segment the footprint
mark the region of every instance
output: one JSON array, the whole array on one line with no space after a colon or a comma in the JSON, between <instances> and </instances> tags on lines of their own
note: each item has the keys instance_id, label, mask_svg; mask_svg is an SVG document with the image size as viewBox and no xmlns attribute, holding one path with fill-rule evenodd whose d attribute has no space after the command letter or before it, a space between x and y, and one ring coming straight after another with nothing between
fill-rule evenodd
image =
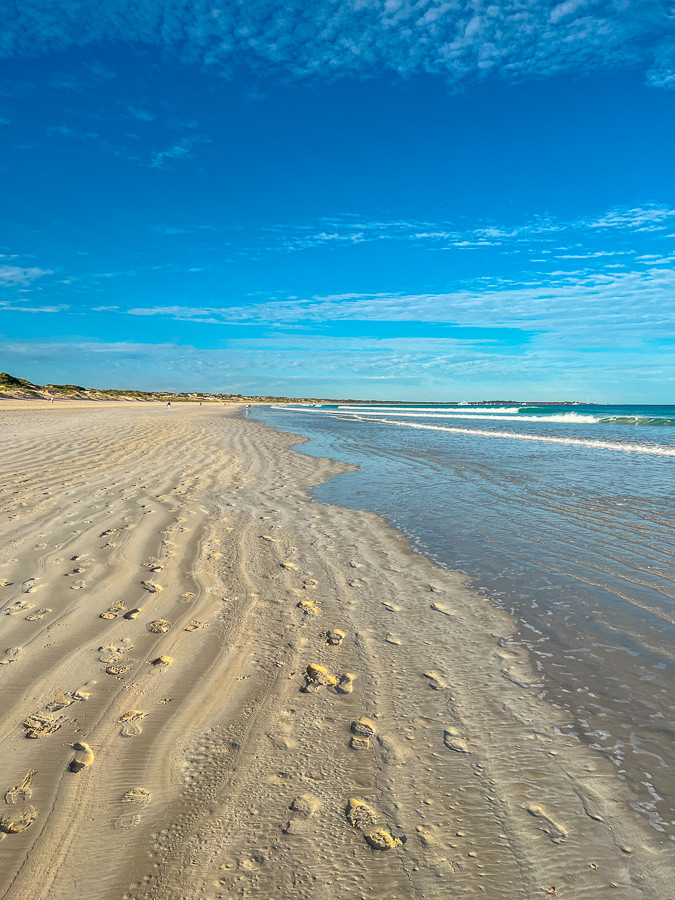
<instances>
[{"instance_id":1,"label":"footprint","mask_svg":"<svg viewBox=\"0 0 675 900\"><path fill-rule=\"evenodd\" d=\"M99 647L98 650L102 655L98 659L105 664L112 664L119 661L128 650L132 649L133 645L129 638L125 638L121 643L104 645Z\"/></svg>"},{"instance_id":2,"label":"footprint","mask_svg":"<svg viewBox=\"0 0 675 900\"><path fill-rule=\"evenodd\" d=\"M167 656L160 656L151 661L151 664L156 667L168 666L173 662L172 658Z\"/></svg>"},{"instance_id":3,"label":"footprint","mask_svg":"<svg viewBox=\"0 0 675 900\"><path fill-rule=\"evenodd\" d=\"M144 589L149 592L154 593L162 591L163 589L161 586L151 581L142 581L141 584Z\"/></svg>"},{"instance_id":4,"label":"footprint","mask_svg":"<svg viewBox=\"0 0 675 900\"><path fill-rule=\"evenodd\" d=\"M301 600L295 605L306 615L312 615L316 616L320 614L320 610L314 601L308 600Z\"/></svg>"},{"instance_id":5,"label":"footprint","mask_svg":"<svg viewBox=\"0 0 675 900\"><path fill-rule=\"evenodd\" d=\"M375 810L362 800L355 798L350 798L346 808L346 816L350 824L361 832L372 849L384 851L394 849L404 843L401 839L394 837L388 829L378 824L379 818Z\"/></svg>"},{"instance_id":6,"label":"footprint","mask_svg":"<svg viewBox=\"0 0 675 900\"><path fill-rule=\"evenodd\" d=\"M563 825L555 821L545 809L539 805L533 805L527 806L527 812L535 818L541 821L542 831L555 843L563 843L569 834Z\"/></svg>"},{"instance_id":7,"label":"footprint","mask_svg":"<svg viewBox=\"0 0 675 900\"><path fill-rule=\"evenodd\" d=\"M79 701L86 701L91 696L90 692L85 689L96 685L97 681L90 681L92 682L87 682L80 688L72 692L72 696L74 700Z\"/></svg>"},{"instance_id":8,"label":"footprint","mask_svg":"<svg viewBox=\"0 0 675 900\"><path fill-rule=\"evenodd\" d=\"M447 727L444 732L444 743L447 748L460 753L469 753L468 742L459 736L459 732L454 727Z\"/></svg>"},{"instance_id":9,"label":"footprint","mask_svg":"<svg viewBox=\"0 0 675 900\"><path fill-rule=\"evenodd\" d=\"M285 710L280 714L279 719L273 732L269 732L267 736L277 750L295 750L298 746L298 742L295 737L295 710Z\"/></svg>"},{"instance_id":10,"label":"footprint","mask_svg":"<svg viewBox=\"0 0 675 900\"><path fill-rule=\"evenodd\" d=\"M391 633L387 633L385 637L386 642L392 645L400 646L403 642L401 640Z\"/></svg>"},{"instance_id":11,"label":"footprint","mask_svg":"<svg viewBox=\"0 0 675 900\"><path fill-rule=\"evenodd\" d=\"M5 658L0 661L0 665L8 665L17 660L23 651L23 647L14 647L6 649L5 654Z\"/></svg>"},{"instance_id":12,"label":"footprint","mask_svg":"<svg viewBox=\"0 0 675 900\"><path fill-rule=\"evenodd\" d=\"M127 674L131 669L131 665L127 663L114 662L106 666L105 670L106 674L113 676L121 676Z\"/></svg>"},{"instance_id":13,"label":"footprint","mask_svg":"<svg viewBox=\"0 0 675 900\"><path fill-rule=\"evenodd\" d=\"M126 737L137 736L142 733L142 728L139 723L147 714L138 710L130 710L119 717L118 722L121 725L120 734Z\"/></svg>"},{"instance_id":14,"label":"footprint","mask_svg":"<svg viewBox=\"0 0 675 900\"><path fill-rule=\"evenodd\" d=\"M370 719L365 717L362 717L352 722L351 727L352 736L350 740L350 747L355 750L367 750L370 746L370 738L374 736L377 731L375 723Z\"/></svg>"},{"instance_id":15,"label":"footprint","mask_svg":"<svg viewBox=\"0 0 675 900\"><path fill-rule=\"evenodd\" d=\"M430 687L434 690L440 690L446 687L446 684L438 673L434 671L430 671L422 674L428 679Z\"/></svg>"},{"instance_id":16,"label":"footprint","mask_svg":"<svg viewBox=\"0 0 675 900\"><path fill-rule=\"evenodd\" d=\"M113 823L114 827L118 829L129 830L135 828L140 824L141 818L140 814L128 813L130 814L123 815L117 818Z\"/></svg>"},{"instance_id":17,"label":"footprint","mask_svg":"<svg viewBox=\"0 0 675 900\"><path fill-rule=\"evenodd\" d=\"M329 630L326 634L326 644L332 646L340 646L345 636L344 632L337 630Z\"/></svg>"},{"instance_id":18,"label":"footprint","mask_svg":"<svg viewBox=\"0 0 675 900\"><path fill-rule=\"evenodd\" d=\"M280 567L291 570L298 571L298 566L295 564L289 561L284 561L280 563Z\"/></svg>"},{"instance_id":19,"label":"footprint","mask_svg":"<svg viewBox=\"0 0 675 900\"><path fill-rule=\"evenodd\" d=\"M30 799L32 795L32 789L31 785L37 770L31 769L17 785L7 790L4 796L5 803L9 805L14 805L20 802L24 802Z\"/></svg>"},{"instance_id":20,"label":"footprint","mask_svg":"<svg viewBox=\"0 0 675 900\"><path fill-rule=\"evenodd\" d=\"M134 608L125 612L123 617L128 620L136 619L138 615L142 612L142 608Z\"/></svg>"},{"instance_id":21,"label":"footprint","mask_svg":"<svg viewBox=\"0 0 675 900\"><path fill-rule=\"evenodd\" d=\"M67 720L65 716L57 717L38 714L34 714L27 717L23 722L23 726L26 730L25 737L29 739L40 739L58 731Z\"/></svg>"},{"instance_id":22,"label":"footprint","mask_svg":"<svg viewBox=\"0 0 675 900\"><path fill-rule=\"evenodd\" d=\"M89 767L94 762L94 753L88 744L84 742L75 742L71 747L76 751L68 766L70 772L78 772L85 768Z\"/></svg>"},{"instance_id":23,"label":"footprint","mask_svg":"<svg viewBox=\"0 0 675 900\"><path fill-rule=\"evenodd\" d=\"M363 801L356 798L350 798L346 810L346 815L348 820L352 826L362 831L373 829L378 826L378 817L374 809Z\"/></svg>"},{"instance_id":24,"label":"footprint","mask_svg":"<svg viewBox=\"0 0 675 900\"><path fill-rule=\"evenodd\" d=\"M20 613L25 612L34 608L35 604L25 601L20 600L6 608L5 613L7 615L15 615Z\"/></svg>"},{"instance_id":25,"label":"footprint","mask_svg":"<svg viewBox=\"0 0 675 900\"><path fill-rule=\"evenodd\" d=\"M2 579L1 581L0 579L0 587L6 587L10 586L14 583L6 579Z\"/></svg>"},{"instance_id":26,"label":"footprint","mask_svg":"<svg viewBox=\"0 0 675 900\"><path fill-rule=\"evenodd\" d=\"M139 807L145 806L151 798L151 795L149 791L140 787L134 787L126 792L121 798L122 802L131 803Z\"/></svg>"},{"instance_id":27,"label":"footprint","mask_svg":"<svg viewBox=\"0 0 675 900\"><path fill-rule=\"evenodd\" d=\"M67 707L74 702L74 698L71 694L67 694L62 691L57 689L53 698L46 706L46 710L54 712Z\"/></svg>"},{"instance_id":28,"label":"footprint","mask_svg":"<svg viewBox=\"0 0 675 900\"><path fill-rule=\"evenodd\" d=\"M288 823L282 828L283 834L299 834L307 831L310 825L310 819L316 814L320 807L320 802L318 798L309 793L304 793L293 799L289 808L291 814Z\"/></svg>"},{"instance_id":29,"label":"footprint","mask_svg":"<svg viewBox=\"0 0 675 900\"><path fill-rule=\"evenodd\" d=\"M0 831L6 834L18 834L23 832L34 822L37 817L37 812L33 806L27 806L20 809L14 810L5 814L0 820Z\"/></svg>"},{"instance_id":30,"label":"footprint","mask_svg":"<svg viewBox=\"0 0 675 900\"><path fill-rule=\"evenodd\" d=\"M184 629L184 631L189 632L193 632L199 630L201 630L207 626L207 623L195 620L191 620L188 624Z\"/></svg>"},{"instance_id":31,"label":"footprint","mask_svg":"<svg viewBox=\"0 0 675 900\"><path fill-rule=\"evenodd\" d=\"M305 675L305 683L301 689L304 692L313 692L324 686L332 686L338 684L338 678L330 673L323 666L316 664L308 664Z\"/></svg>"},{"instance_id":32,"label":"footprint","mask_svg":"<svg viewBox=\"0 0 675 900\"><path fill-rule=\"evenodd\" d=\"M24 617L26 621L34 621L42 619L46 615L54 611L50 608L41 608L32 613Z\"/></svg>"},{"instance_id":33,"label":"footprint","mask_svg":"<svg viewBox=\"0 0 675 900\"><path fill-rule=\"evenodd\" d=\"M266 535L261 535L261 538L266 541L271 542L276 542L276 539L275 539L270 536Z\"/></svg>"},{"instance_id":34,"label":"footprint","mask_svg":"<svg viewBox=\"0 0 675 900\"><path fill-rule=\"evenodd\" d=\"M168 632L172 625L173 624L162 619L158 619L151 622L146 626L149 632L159 634Z\"/></svg>"},{"instance_id":35,"label":"footprint","mask_svg":"<svg viewBox=\"0 0 675 900\"><path fill-rule=\"evenodd\" d=\"M125 606L123 601L116 601L104 612L100 614L99 618L109 620L114 619L124 612Z\"/></svg>"},{"instance_id":36,"label":"footprint","mask_svg":"<svg viewBox=\"0 0 675 900\"><path fill-rule=\"evenodd\" d=\"M85 588L86 588L86 583L83 581L78 581L71 585L71 589L74 590L81 590Z\"/></svg>"},{"instance_id":37,"label":"footprint","mask_svg":"<svg viewBox=\"0 0 675 900\"><path fill-rule=\"evenodd\" d=\"M357 677L355 674L349 673L340 674L338 684L334 687L338 693L344 694L348 694L352 693L354 686L354 682Z\"/></svg>"}]
</instances>

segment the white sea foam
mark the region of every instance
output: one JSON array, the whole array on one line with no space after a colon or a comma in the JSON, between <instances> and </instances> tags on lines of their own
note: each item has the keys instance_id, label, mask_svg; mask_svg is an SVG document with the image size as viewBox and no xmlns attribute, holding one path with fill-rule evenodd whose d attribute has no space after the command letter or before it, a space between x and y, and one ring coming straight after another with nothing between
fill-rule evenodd
<instances>
[{"instance_id":1,"label":"white sea foam","mask_svg":"<svg viewBox=\"0 0 675 900\"><path fill-rule=\"evenodd\" d=\"M581 446L599 449L671 457L675 457L675 447L668 447L627 442L621 442L540 435L502 431L490 431L486 430L422 424L409 422L397 422L385 419L378 420L366 419L365 421L376 421L381 424L387 424L402 427L409 427L417 429L441 431L472 435L558 444L572 446Z\"/></svg>"},{"instance_id":2,"label":"white sea foam","mask_svg":"<svg viewBox=\"0 0 675 900\"><path fill-rule=\"evenodd\" d=\"M339 415L331 410L313 409L283 406L272 407L284 411L311 413L352 421L370 422L401 427L407 427L420 430L429 430L470 435L556 444L570 446L577 446L605 450L665 457L675 457L675 447L670 447L630 442L623 442L529 434L509 431L494 431L482 429L456 427L409 422L363 417L363 409L357 414L341 408Z\"/></svg>"},{"instance_id":3,"label":"white sea foam","mask_svg":"<svg viewBox=\"0 0 675 900\"><path fill-rule=\"evenodd\" d=\"M389 411L399 417L429 418L440 419L468 419L484 421L507 421L514 422L514 417L510 415L493 414L492 410L481 412L467 412L459 410L449 410L441 412L407 411L401 411L390 409ZM600 424L602 420L595 416L576 413L561 413L557 414L536 416L518 415L516 422L547 422L577 424ZM361 416L381 415L384 410L380 410L376 407L360 408L357 414ZM357 409L353 408L340 407L340 412Z\"/></svg>"},{"instance_id":4,"label":"white sea foam","mask_svg":"<svg viewBox=\"0 0 675 900\"><path fill-rule=\"evenodd\" d=\"M442 407L442 413L454 413L469 414L473 413L488 414L505 414L514 415L518 413L522 407L479 407L466 406L462 407ZM398 415L400 409L415 410L420 410L414 414L420 415L431 415L431 412L427 413L425 408L421 408L415 407L413 403L410 407L375 405L366 407L342 405L338 407L341 411L346 410L363 411L364 409L380 412L390 412ZM438 408L434 408L434 412L439 412ZM413 412L409 412L406 414L413 414Z\"/></svg>"}]
</instances>

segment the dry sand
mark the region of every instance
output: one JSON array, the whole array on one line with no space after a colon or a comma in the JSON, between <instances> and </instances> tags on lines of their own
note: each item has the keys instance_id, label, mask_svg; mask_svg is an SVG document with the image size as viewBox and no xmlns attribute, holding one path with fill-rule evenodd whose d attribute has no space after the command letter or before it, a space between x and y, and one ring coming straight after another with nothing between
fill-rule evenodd
<instances>
[{"instance_id":1,"label":"dry sand","mask_svg":"<svg viewBox=\"0 0 675 900\"><path fill-rule=\"evenodd\" d=\"M531 898L551 893L566 897L672 898L672 848L631 806L626 787L609 762L557 731L559 712L537 698L536 675L509 639L511 620L465 588L462 578L433 567L376 515L313 503L307 489L344 468L295 453L290 438L219 407L118 404L24 404L0 403L1 514L0 527L0 685L2 690L0 820L0 895L11 900L253 898Z\"/></svg>"}]
</instances>

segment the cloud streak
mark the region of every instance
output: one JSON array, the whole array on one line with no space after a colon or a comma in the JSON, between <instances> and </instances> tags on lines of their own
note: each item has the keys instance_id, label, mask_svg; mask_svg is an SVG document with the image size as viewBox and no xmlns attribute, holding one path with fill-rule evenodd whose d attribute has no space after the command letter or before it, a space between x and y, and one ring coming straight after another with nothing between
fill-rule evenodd
<instances>
[{"instance_id":1,"label":"cloud streak","mask_svg":"<svg viewBox=\"0 0 675 900\"><path fill-rule=\"evenodd\" d=\"M588 216L573 220L542 218L509 226L492 224L485 224L462 228L452 221L398 220L368 220L357 216L325 217L314 223L271 226L263 230L270 238L266 249L300 251L323 247L337 247L385 241L398 241L441 249L473 249L556 239L560 240L563 235L597 239L607 235L658 234L665 231L675 223L675 209L657 204L639 207L615 209L599 216ZM598 251L597 255L611 255L611 251Z\"/></svg>"},{"instance_id":2,"label":"cloud streak","mask_svg":"<svg viewBox=\"0 0 675 900\"><path fill-rule=\"evenodd\" d=\"M351 293L226 307L202 307L164 306L131 308L126 313L135 316L161 316L183 321L193 321L224 325L239 324L284 325L290 328L297 324L313 323L318 326L330 322L380 322L448 324L470 327L485 326L520 329L548 335L548 340L578 347L635 345L645 340L656 339L675 327L675 310L671 302L675 287L675 272L670 268L654 268L643 271L617 272L613 270L596 272L582 277L572 274L562 274L556 279L518 286L506 283L489 286L479 283L471 288L442 293L377 293L373 294Z\"/></svg>"}]
</instances>

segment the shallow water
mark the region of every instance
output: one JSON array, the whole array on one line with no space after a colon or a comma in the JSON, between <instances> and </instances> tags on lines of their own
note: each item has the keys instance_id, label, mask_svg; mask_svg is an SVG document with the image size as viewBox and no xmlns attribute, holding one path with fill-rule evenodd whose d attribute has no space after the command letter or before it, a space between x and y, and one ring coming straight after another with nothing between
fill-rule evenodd
<instances>
[{"instance_id":1,"label":"shallow water","mask_svg":"<svg viewBox=\"0 0 675 900\"><path fill-rule=\"evenodd\" d=\"M565 731L612 759L619 777L628 779L635 790L635 804L657 829L675 841L675 700L672 694L675 672L675 544L674 533L675 407L559 407L383 406L374 407L261 407L249 413L270 425L311 438L300 451L357 464L360 470L335 477L314 491L317 500L378 511L409 537L414 546L440 564L467 573L474 588L514 615L516 640L530 648L538 673L537 691L567 712Z\"/></svg>"}]
</instances>

